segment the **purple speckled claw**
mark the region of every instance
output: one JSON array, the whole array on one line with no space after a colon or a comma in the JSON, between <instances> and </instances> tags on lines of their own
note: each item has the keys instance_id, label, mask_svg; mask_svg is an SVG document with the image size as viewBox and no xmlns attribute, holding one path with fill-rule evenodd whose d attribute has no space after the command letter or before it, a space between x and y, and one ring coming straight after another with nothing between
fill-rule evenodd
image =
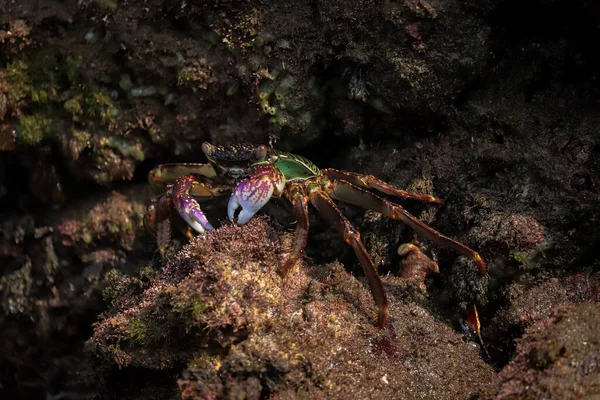
<instances>
[{"instance_id":1,"label":"purple speckled claw","mask_svg":"<svg viewBox=\"0 0 600 400\"><path fill-rule=\"evenodd\" d=\"M242 209L237 218L237 224L242 225L249 221L251 217L257 213L270 199L274 195L278 197L281 195L285 186L285 178L282 172L273 165L268 163L255 165L249 172L248 176L239 183L232 195L228 204L228 215L230 220L234 220L236 210L241 207Z\"/></svg>"},{"instance_id":2,"label":"purple speckled claw","mask_svg":"<svg viewBox=\"0 0 600 400\"><path fill-rule=\"evenodd\" d=\"M190 176L179 178L171 190L173 198L173 204L183 219L196 231L201 234L205 232L205 230L213 230L212 226L200 208L198 203L189 193L194 179Z\"/></svg>"}]
</instances>

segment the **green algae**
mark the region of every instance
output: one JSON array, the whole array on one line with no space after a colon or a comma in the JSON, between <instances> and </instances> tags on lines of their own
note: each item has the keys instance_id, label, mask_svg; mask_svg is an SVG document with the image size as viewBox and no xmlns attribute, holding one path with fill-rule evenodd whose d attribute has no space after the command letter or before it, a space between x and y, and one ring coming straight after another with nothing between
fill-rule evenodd
<instances>
[{"instance_id":1,"label":"green algae","mask_svg":"<svg viewBox=\"0 0 600 400\"><path fill-rule=\"evenodd\" d=\"M85 103L87 106L87 113L90 117L99 118L102 123L114 122L115 118L120 114L118 110L107 91L96 87L91 87L86 91L86 95L84 98Z\"/></svg>"},{"instance_id":2,"label":"green algae","mask_svg":"<svg viewBox=\"0 0 600 400\"><path fill-rule=\"evenodd\" d=\"M151 326L149 322L144 321L141 317L134 317L126 324L125 328L126 334L126 338L132 343L138 345L147 345L148 343Z\"/></svg>"},{"instance_id":3,"label":"green algae","mask_svg":"<svg viewBox=\"0 0 600 400\"><path fill-rule=\"evenodd\" d=\"M71 160L77 173L104 184L117 179L131 179L136 164L146 159L142 140L128 136L131 124L124 121L117 99L117 92L109 90L113 80L105 73L90 74L91 70L82 62L82 58L69 55L62 48L48 48L35 53L22 55L19 59L9 60L5 69L0 71L0 104L2 115L16 117L15 143L20 146L36 147L43 141L58 143L64 154ZM72 121L70 130L63 127L65 119Z\"/></svg>"},{"instance_id":4,"label":"green algae","mask_svg":"<svg viewBox=\"0 0 600 400\"><path fill-rule=\"evenodd\" d=\"M37 113L39 114L23 115L20 119L16 138L18 144L30 146L39 144L51 131L51 121L45 114Z\"/></svg>"},{"instance_id":5,"label":"green algae","mask_svg":"<svg viewBox=\"0 0 600 400\"><path fill-rule=\"evenodd\" d=\"M32 66L24 61L20 60L11 62L7 65L6 70L7 74L6 78L9 85L9 89L8 93L9 101L16 103L20 101L30 102L40 104L46 103L56 97L58 89L55 84L52 76L48 76L34 66Z\"/></svg>"},{"instance_id":6,"label":"green algae","mask_svg":"<svg viewBox=\"0 0 600 400\"><path fill-rule=\"evenodd\" d=\"M208 304L204 301L201 295L197 294L193 297L188 305L188 309L194 321L200 320L201 317L209 308Z\"/></svg>"},{"instance_id":7,"label":"green algae","mask_svg":"<svg viewBox=\"0 0 600 400\"><path fill-rule=\"evenodd\" d=\"M140 143L129 140L121 136L108 136L103 143L105 145L120 151L122 155L132 158L139 162L144 161L145 155L142 147Z\"/></svg>"}]
</instances>

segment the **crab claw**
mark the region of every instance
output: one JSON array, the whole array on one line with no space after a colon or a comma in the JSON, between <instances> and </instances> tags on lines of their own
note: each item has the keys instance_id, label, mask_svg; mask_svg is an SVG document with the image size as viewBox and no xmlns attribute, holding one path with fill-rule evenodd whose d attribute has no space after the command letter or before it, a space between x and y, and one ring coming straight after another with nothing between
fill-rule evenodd
<instances>
[{"instance_id":1,"label":"crab claw","mask_svg":"<svg viewBox=\"0 0 600 400\"><path fill-rule=\"evenodd\" d=\"M230 199L228 205L228 215L230 220L234 220L236 211L241 207L242 209L237 218L237 224L242 225L248 222L270 199L274 195L278 197L281 195L285 186L285 178L282 172L273 165L268 163L254 165L247 175L237 186Z\"/></svg>"},{"instance_id":2,"label":"crab claw","mask_svg":"<svg viewBox=\"0 0 600 400\"><path fill-rule=\"evenodd\" d=\"M198 203L189 193L194 179L190 176L179 178L171 190L174 205L181 217L196 231L201 234L205 232L205 230L213 230L212 226L200 208Z\"/></svg>"}]
</instances>

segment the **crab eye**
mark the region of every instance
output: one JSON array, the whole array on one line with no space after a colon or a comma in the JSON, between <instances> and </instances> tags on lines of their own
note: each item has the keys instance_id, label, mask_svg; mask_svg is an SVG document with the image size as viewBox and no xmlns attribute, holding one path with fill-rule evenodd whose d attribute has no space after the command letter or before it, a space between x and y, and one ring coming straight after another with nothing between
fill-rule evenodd
<instances>
[{"instance_id":1,"label":"crab eye","mask_svg":"<svg viewBox=\"0 0 600 400\"><path fill-rule=\"evenodd\" d=\"M231 168L230 170L229 168L229 173L232 177L237 178L239 178L243 176L245 172L245 170L241 168Z\"/></svg>"},{"instance_id":2,"label":"crab eye","mask_svg":"<svg viewBox=\"0 0 600 400\"><path fill-rule=\"evenodd\" d=\"M265 145L261 145L257 147L256 152L256 158L259 159L259 160L264 158L267 154L267 148Z\"/></svg>"},{"instance_id":3,"label":"crab eye","mask_svg":"<svg viewBox=\"0 0 600 400\"><path fill-rule=\"evenodd\" d=\"M203 142L201 148L203 152L207 157L212 155L214 147L209 143L207 142Z\"/></svg>"}]
</instances>

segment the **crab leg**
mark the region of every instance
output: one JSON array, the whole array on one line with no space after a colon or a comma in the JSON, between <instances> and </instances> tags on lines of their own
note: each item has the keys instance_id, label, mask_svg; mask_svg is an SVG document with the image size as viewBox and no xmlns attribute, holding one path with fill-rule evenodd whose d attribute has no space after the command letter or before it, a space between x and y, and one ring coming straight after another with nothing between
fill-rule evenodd
<instances>
[{"instance_id":1,"label":"crab leg","mask_svg":"<svg viewBox=\"0 0 600 400\"><path fill-rule=\"evenodd\" d=\"M171 238L172 229L171 226L171 208L172 204L170 199L166 194L158 196L147 208L147 211L144 217L144 224L148 232L155 232L157 245L159 252L163 253Z\"/></svg>"},{"instance_id":2,"label":"crab leg","mask_svg":"<svg viewBox=\"0 0 600 400\"><path fill-rule=\"evenodd\" d=\"M439 245L452 249L474 261L482 275L486 274L486 264L477 252L459 242L444 235L430 227L415 217L399 205L388 201L374 194L343 180L335 180L329 185L325 185L333 198L368 209L376 211L390 218L399 220L407 225L420 234L428 238Z\"/></svg>"},{"instance_id":3,"label":"crab leg","mask_svg":"<svg viewBox=\"0 0 600 400\"><path fill-rule=\"evenodd\" d=\"M376 271L376 269L361 240L358 232L343 215L325 191L318 189L313 189L310 194L310 201L319 211L339 232L347 243L352 246L362 266L370 287L374 299L379 311L377 325L382 328L385 324L388 316L388 304L386 295L380 278Z\"/></svg>"},{"instance_id":4,"label":"crab leg","mask_svg":"<svg viewBox=\"0 0 600 400\"><path fill-rule=\"evenodd\" d=\"M191 163L172 163L168 164L163 164L158 166L149 172L148 177L148 181L155 193L165 193L168 184L173 184L180 178L189 175L195 175L213 179L217 177L216 172L211 164ZM192 193L193 196L198 194Z\"/></svg>"},{"instance_id":5,"label":"crab leg","mask_svg":"<svg viewBox=\"0 0 600 400\"><path fill-rule=\"evenodd\" d=\"M324 176L328 177L331 181L342 180L346 181L352 184L365 189L374 189L388 195L402 198L415 200L427 203L441 204L444 202L440 199L432 196L405 191L400 189L377 178L372 175L361 174L328 168L321 171Z\"/></svg>"},{"instance_id":6,"label":"crab leg","mask_svg":"<svg viewBox=\"0 0 600 400\"><path fill-rule=\"evenodd\" d=\"M309 225L308 212L308 200L303 185L298 183L291 183L286 190L285 197L292 203L297 221L294 236L294 241L292 251L289 253L288 258L278 271L281 276L285 276L294 265L298 259L302 257L307 243Z\"/></svg>"}]
</instances>

